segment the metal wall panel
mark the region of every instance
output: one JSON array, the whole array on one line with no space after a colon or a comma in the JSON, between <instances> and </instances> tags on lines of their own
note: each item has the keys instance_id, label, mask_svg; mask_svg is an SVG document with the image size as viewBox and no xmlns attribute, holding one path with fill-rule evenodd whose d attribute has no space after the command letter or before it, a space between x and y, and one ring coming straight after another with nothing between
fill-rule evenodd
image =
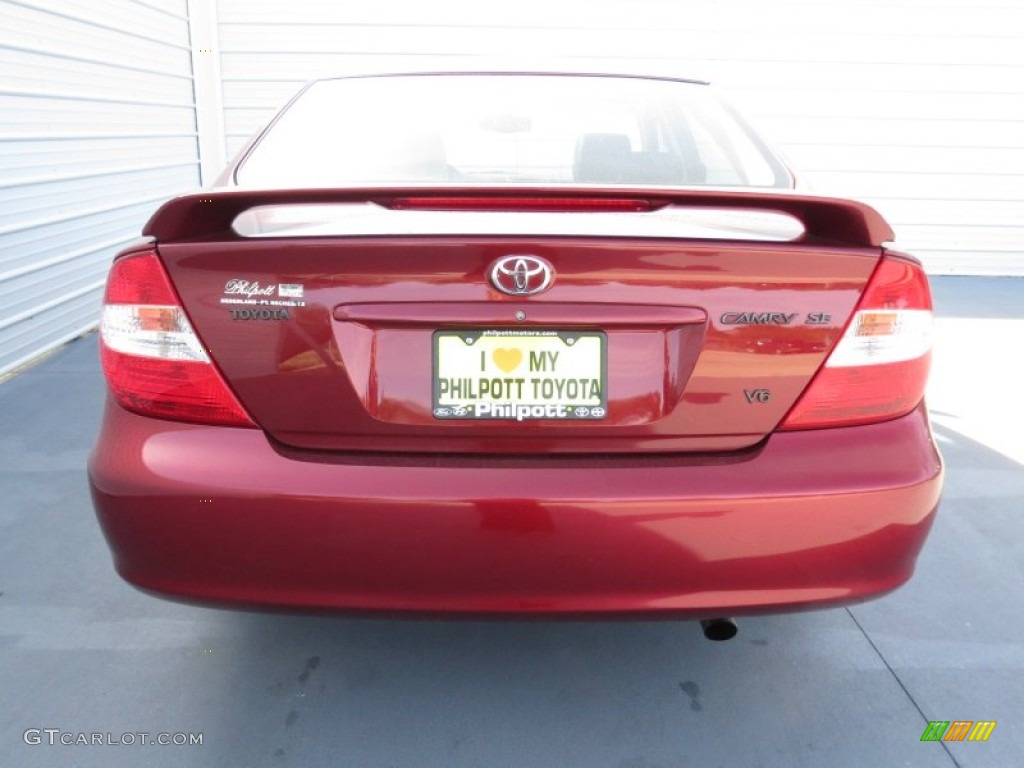
<instances>
[{"instance_id":1,"label":"metal wall panel","mask_svg":"<svg viewBox=\"0 0 1024 768\"><path fill-rule=\"evenodd\" d=\"M320 0L218 0L219 34L228 151L233 153L308 79L351 73L503 63L623 69L708 78L725 91L779 144L815 190L857 196L877 206L894 222L899 246L919 254L932 272L1024 275L1024 7L1018 0L858 0L779 0L578 0L481 3L475 0L403 1L352 4Z\"/></svg>"},{"instance_id":2,"label":"metal wall panel","mask_svg":"<svg viewBox=\"0 0 1024 768\"><path fill-rule=\"evenodd\" d=\"M137 238L142 224L162 199L199 185L197 141L188 19L185 0L17 0L0 0L0 374L96 324L104 279L115 250Z\"/></svg>"}]
</instances>

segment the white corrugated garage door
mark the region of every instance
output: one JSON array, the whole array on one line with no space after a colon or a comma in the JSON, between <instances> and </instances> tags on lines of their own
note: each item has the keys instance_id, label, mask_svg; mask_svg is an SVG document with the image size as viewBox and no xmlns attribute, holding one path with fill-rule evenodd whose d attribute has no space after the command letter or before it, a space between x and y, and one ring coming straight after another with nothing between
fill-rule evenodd
<instances>
[{"instance_id":1,"label":"white corrugated garage door","mask_svg":"<svg viewBox=\"0 0 1024 768\"><path fill-rule=\"evenodd\" d=\"M858 197L876 205L895 223L899 245L920 255L933 273L1024 274L1024 6L1017 0L798 0L576 0L487 3L466 0L431 2L337 3L326 0L218 0L219 30L228 151L233 153L306 79L376 70L463 67L480 57L507 57L540 65L570 58L574 67L633 69L709 78L729 93L785 151L817 190Z\"/></svg>"},{"instance_id":2,"label":"white corrugated garage door","mask_svg":"<svg viewBox=\"0 0 1024 768\"><path fill-rule=\"evenodd\" d=\"M104 278L114 251L137 237L141 226L161 200L199 184L196 125L186 0L38 0L34 2L6 2L0 2L0 320L0 374L96 324Z\"/></svg>"}]
</instances>

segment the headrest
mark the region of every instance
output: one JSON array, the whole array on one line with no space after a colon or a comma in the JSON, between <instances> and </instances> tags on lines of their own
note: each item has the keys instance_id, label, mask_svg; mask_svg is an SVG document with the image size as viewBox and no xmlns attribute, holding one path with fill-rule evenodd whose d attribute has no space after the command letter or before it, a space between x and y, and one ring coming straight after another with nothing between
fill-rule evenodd
<instances>
[{"instance_id":1,"label":"headrest","mask_svg":"<svg viewBox=\"0 0 1024 768\"><path fill-rule=\"evenodd\" d=\"M574 179L577 181L603 183L613 183L627 181L632 151L629 137L625 134L605 133L589 133L583 135L577 140L574 167Z\"/></svg>"}]
</instances>

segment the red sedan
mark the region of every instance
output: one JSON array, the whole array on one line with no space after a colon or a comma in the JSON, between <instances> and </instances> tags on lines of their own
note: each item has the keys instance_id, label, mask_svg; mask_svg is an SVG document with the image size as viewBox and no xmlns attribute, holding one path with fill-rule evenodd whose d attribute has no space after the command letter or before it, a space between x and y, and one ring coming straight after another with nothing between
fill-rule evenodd
<instances>
[{"instance_id":1,"label":"red sedan","mask_svg":"<svg viewBox=\"0 0 1024 768\"><path fill-rule=\"evenodd\" d=\"M938 505L943 472L923 401L930 356L931 301L926 276L915 258L886 248L892 230L875 210L859 202L795 193L792 173L748 126L699 82L622 76L494 73L385 75L317 81L306 88L240 153L214 189L170 200L145 225L146 240L118 255L110 271L101 325L101 355L110 395L88 470L95 506L120 574L134 585L165 596L225 605L444 614L719 617L840 605L887 593L909 579ZM709 621L709 636L730 636L731 621Z\"/></svg>"}]
</instances>

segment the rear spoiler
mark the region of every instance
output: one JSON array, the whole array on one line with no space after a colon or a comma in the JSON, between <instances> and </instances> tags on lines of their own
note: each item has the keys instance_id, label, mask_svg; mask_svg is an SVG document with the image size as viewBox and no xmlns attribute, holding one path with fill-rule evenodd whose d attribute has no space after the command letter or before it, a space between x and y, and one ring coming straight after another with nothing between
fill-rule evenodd
<instances>
[{"instance_id":1,"label":"rear spoiler","mask_svg":"<svg viewBox=\"0 0 1024 768\"><path fill-rule=\"evenodd\" d=\"M488 210L517 209L563 211L591 209L643 212L671 206L775 212L791 215L803 224L805 232L799 242L828 242L851 246L877 247L895 238L891 227L876 210L865 204L850 200L780 191L677 189L546 187L536 188L480 187L446 187L272 189L217 189L177 197L162 205L144 227L143 234L161 242L240 239L231 226L238 215L252 208L262 206L371 202L389 209L447 210L480 207Z\"/></svg>"}]
</instances>

